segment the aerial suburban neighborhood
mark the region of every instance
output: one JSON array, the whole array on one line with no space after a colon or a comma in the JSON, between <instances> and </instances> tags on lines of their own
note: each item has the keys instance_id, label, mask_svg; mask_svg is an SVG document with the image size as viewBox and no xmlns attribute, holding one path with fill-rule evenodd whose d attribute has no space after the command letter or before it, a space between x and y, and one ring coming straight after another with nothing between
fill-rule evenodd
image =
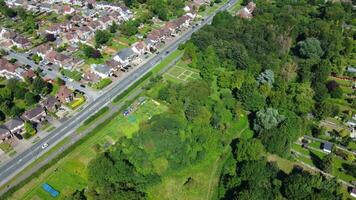
<instances>
[{"instance_id":1,"label":"aerial suburban neighborhood","mask_svg":"<svg viewBox=\"0 0 356 200\"><path fill-rule=\"evenodd\" d=\"M269 199L318 199L343 200L356 199L356 10L355 2L350 0L331 1L199 0L0 0L0 199L25 200L69 199L73 200L100 199L190 199L194 200Z\"/></svg>"}]
</instances>

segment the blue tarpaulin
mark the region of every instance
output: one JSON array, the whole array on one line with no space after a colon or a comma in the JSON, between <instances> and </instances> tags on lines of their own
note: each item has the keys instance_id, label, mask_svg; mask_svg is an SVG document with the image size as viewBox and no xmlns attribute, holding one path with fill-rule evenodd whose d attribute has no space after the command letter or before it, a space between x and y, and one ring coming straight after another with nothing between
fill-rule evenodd
<instances>
[{"instance_id":1,"label":"blue tarpaulin","mask_svg":"<svg viewBox=\"0 0 356 200\"><path fill-rule=\"evenodd\" d=\"M59 194L60 193L53 188L53 187L46 183L42 185L42 188L49 193L51 193L49 194L53 197L57 197Z\"/></svg>"}]
</instances>

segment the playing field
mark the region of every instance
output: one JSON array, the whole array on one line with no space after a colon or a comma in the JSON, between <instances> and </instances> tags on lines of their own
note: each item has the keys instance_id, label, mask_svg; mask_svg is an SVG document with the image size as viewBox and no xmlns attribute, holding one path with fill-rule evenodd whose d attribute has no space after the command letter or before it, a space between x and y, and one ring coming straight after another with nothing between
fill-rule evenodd
<instances>
[{"instance_id":1,"label":"playing field","mask_svg":"<svg viewBox=\"0 0 356 200\"><path fill-rule=\"evenodd\" d=\"M19 200L17 199L33 200L42 199L40 200L54 199L47 193L41 188L42 183L47 183L60 192L60 196L56 199L64 199L67 195L71 195L76 189L81 190L87 186L87 171L86 167L90 160L94 158L98 151L98 149L105 149L115 142L121 137L124 136L131 137L139 128L140 123L149 119L154 115L164 112L167 108L163 105L151 99L147 99L144 104L139 106L136 111L125 117L121 112L115 117L105 126L100 130L92 135L88 140L76 147L73 151L63 158L57 163L43 173L38 177L34 178L26 185L12 195L10 199Z\"/></svg>"},{"instance_id":2,"label":"playing field","mask_svg":"<svg viewBox=\"0 0 356 200\"><path fill-rule=\"evenodd\" d=\"M199 72L198 70L187 67L187 64L182 61L179 61L176 65L172 67L169 71L164 74L164 77L175 82L186 82L201 78L199 76Z\"/></svg>"}]
</instances>

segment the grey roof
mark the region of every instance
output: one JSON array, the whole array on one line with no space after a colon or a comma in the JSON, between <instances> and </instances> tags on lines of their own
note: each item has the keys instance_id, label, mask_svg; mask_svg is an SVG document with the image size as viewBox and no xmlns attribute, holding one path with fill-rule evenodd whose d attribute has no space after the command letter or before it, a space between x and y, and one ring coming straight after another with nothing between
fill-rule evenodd
<instances>
[{"instance_id":1,"label":"grey roof","mask_svg":"<svg viewBox=\"0 0 356 200\"><path fill-rule=\"evenodd\" d=\"M42 102L42 104L45 108L49 109L54 107L55 106L59 103L57 99L53 96L51 96L49 97Z\"/></svg>"},{"instance_id":2,"label":"grey roof","mask_svg":"<svg viewBox=\"0 0 356 200\"><path fill-rule=\"evenodd\" d=\"M356 73L356 68L349 66L347 69L347 71L352 73Z\"/></svg>"},{"instance_id":3,"label":"grey roof","mask_svg":"<svg viewBox=\"0 0 356 200\"><path fill-rule=\"evenodd\" d=\"M10 131L8 130L6 126L2 125L0 125L0 137L3 135L9 134Z\"/></svg>"},{"instance_id":4,"label":"grey roof","mask_svg":"<svg viewBox=\"0 0 356 200\"><path fill-rule=\"evenodd\" d=\"M27 111L24 113L25 117L29 118L27 119L32 119L40 114L44 111L44 108L40 106L37 106L37 107L31 110Z\"/></svg>"},{"instance_id":5,"label":"grey roof","mask_svg":"<svg viewBox=\"0 0 356 200\"><path fill-rule=\"evenodd\" d=\"M325 142L324 144L323 142L323 149L330 150L331 152L333 144L329 142Z\"/></svg>"},{"instance_id":6,"label":"grey roof","mask_svg":"<svg viewBox=\"0 0 356 200\"><path fill-rule=\"evenodd\" d=\"M5 123L5 126L10 130L11 130L15 128L23 125L24 124L23 120L22 120L18 117L16 117L12 119Z\"/></svg>"},{"instance_id":7,"label":"grey roof","mask_svg":"<svg viewBox=\"0 0 356 200\"><path fill-rule=\"evenodd\" d=\"M122 60L126 60L133 56L135 54L133 50L130 48L126 48L117 53L117 57L118 55Z\"/></svg>"},{"instance_id":8,"label":"grey roof","mask_svg":"<svg viewBox=\"0 0 356 200\"><path fill-rule=\"evenodd\" d=\"M100 64L93 64L92 66L94 70L100 73L105 74L110 74L111 70L111 68L106 65Z\"/></svg>"}]
</instances>

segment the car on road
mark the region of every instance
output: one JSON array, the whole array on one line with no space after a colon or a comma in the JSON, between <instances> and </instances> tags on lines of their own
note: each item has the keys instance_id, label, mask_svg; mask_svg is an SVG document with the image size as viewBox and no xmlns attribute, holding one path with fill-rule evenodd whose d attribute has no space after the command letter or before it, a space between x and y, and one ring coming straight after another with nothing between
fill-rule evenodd
<instances>
[{"instance_id":1,"label":"car on road","mask_svg":"<svg viewBox=\"0 0 356 200\"><path fill-rule=\"evenodd\" d=\"M83 84L81 84L80 87L85 88L87 87Z\"/></svg>"},{"instance_id":2,"label":"car on road","mask_svg":"<svg viewBox=\"0 0 356 200\"><path fill-rule=\"evenodd\" d=\"M48 143L44 143L41 147L42 149L46 149L49 145Z\"/></svg>"},{"instance_id":3,"label":"car on road","mask_svg":"<svg viewBox=\"0 0 356 200\"><path fill-rule=\"evenodd\" d=\"M48 71L52 71L52 68L48 68Z\"/></svg>"}]
</instances>

